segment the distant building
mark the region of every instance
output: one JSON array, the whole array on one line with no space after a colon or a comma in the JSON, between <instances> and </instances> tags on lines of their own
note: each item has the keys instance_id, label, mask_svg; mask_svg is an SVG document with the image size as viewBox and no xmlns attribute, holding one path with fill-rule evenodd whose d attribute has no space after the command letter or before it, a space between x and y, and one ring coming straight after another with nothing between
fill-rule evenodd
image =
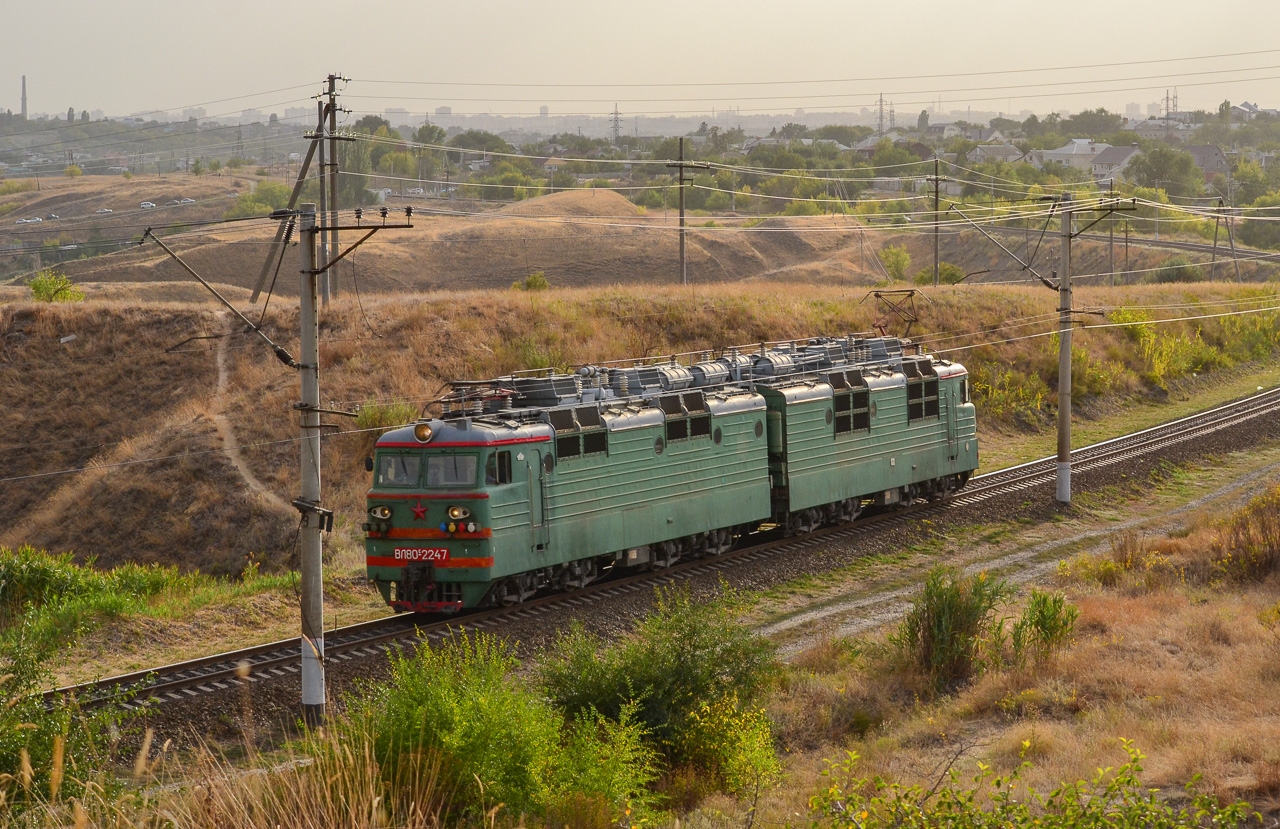
<instances>
[{"instance_id":1,"label":"distant building","mask_svg":"<svg viewBox=\"0 0 1280 829\"><path fill-rule=\"evenodd\" d=\"M1196 166L1202 170L1206 183L1212 180L1213 176L1218 174L1227 175L1229 166L1226 156L1217 145L1193 145L1186 148L1193 156Z\"/></svg>"},{"instance_id":2,"label":"distant building","mask_svg":"<svg viewBox=\"0 0 1280 829\"><path fill-rule=\"evenodd\" d=\"M953 137L963 135L964 131L959 127L951 123L943 124L930 124L926 129L926 135L931 138L942 140Z\"/></svg>"},{"instance_id":3,"label":"distant building","mask_svg":"<svg viewBox=\"0 0 1280 829\"><path fill-rule=\"evenodd\" d=\"M1140 137L1151 139L1162 139L1170 141L1185 141L1194 131L1194 127L1177 120L1157 118L1125 123L1122 127L1123 130L1131 131Z\"/></svg>"},{"instance_id":4,"label":"distant building","mask_svg":"<svg viewBox=\"0 0 1280 829\"><path fill-rule=\"evenodd\" d=\"M191 108L184 108L182 111L182 116L183 120L200 120L206 118L206 109L202 107L193 107Z\"/></svg>"},{"instance_id":5,"label":"distant building","mask_svg":"<svg viewBox=\"0 0 1280 829\"><path fill-rule=\"evenodd\" d=\"M1041 163L1057 162L1080 170L1091 171L1093 159L1099 154L1111 146L1105 143L1097 142L1087 138L1074 138L1062 147L1052 150L1043 151L1040 155Z\"/></svg>"},{"instance_id":6,"label":"distant building","mask_svg":"<svg viewBox=\"0 0 1280 829\"><path fill-rule=\"evenodd\" d=\"M981 144L965 155L970 164L977 164L991 162L998 162L1015 163L1022 160L1025 155L1017 146L1006 143L998 144Z\"/></svg>"},{"instance_id":7,"label":"distant building","mask_svg":"<svg viewBox=\"0 0 1280 829\"><path fill-rule=\"evenodd\" d=\"M411 117L410 113L407 109L399 108L388 108L384 114L385 119L394 127L411 124Z\"/></svg>"},{"instance_id":8,"label":"distant building","mask_svg":"<svg viewBox=\"0 0 1280 829\"><path fill-rule=\"evenodd\" d=\"M434 112L438 116L447 116L452 114L452 108L449 106L441 106L436 108Z\"/></svg>"},{"instance_id":9,"label":"distant building","mask_svg":"<svg viewBox=\"0 0 1280 829\"><path fill-rule=\"evenodd\" d=\"M981 144L991 142L1003 142L1007 140L1004 134L998 129L992 128L970 127L963 131L964 137L968 140Z\"/></svg>"},{"instance_id":10,"label":"distant building","mask_svg":"<svg viewBox=\"0 0 1280 829\"><path fill-rule=\"evenodd\" d=\"M1136 144L1128 146L1115 146L1107 148L1092 159L1092 177L1097 181L1122 178L1126 167L1141 151Z\"/></svg>"}]
</instances>

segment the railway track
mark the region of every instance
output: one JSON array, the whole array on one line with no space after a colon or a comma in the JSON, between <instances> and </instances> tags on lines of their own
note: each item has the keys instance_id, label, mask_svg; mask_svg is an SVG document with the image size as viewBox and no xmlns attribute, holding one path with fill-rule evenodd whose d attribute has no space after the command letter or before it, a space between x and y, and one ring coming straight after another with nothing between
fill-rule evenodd
<instances>
[{"instance_id":1,"label":"railway track","mask_svg":"<svg viewBox=\"0 0 1280 829\"><path fill-rule=\"evenodd\" d=\"M965 490L940 503L918 503L908 508L875 514L852 523L826 528L802 536L786 537L768 529L751 535L743 546L719 556L680 563L666 569L604 581L573 592L546 596L510 607L489 609L442 619L425 620L409 615L388 617L330 630L325 636L326 660L331 662L373 657L392 647L398 649L441 638L461 625L474 629L494 629L509 621L524 620L555 610L580 610L611 597L643 590L812 546L856 537L915 519L919 514L962 508L995 498L1008 496L1055 480L1057 458L1049 457L975 477ZM58 688L44 694L47 705L70 694L89 704L117 702L130 709L215 693L299 672L300 640L293 638L86 683ZM1256 419L1280 412L1280 387L1214 409L1114 439L1072 450L1073 474L1114 465Z\"/></svg>"}]
</instances>

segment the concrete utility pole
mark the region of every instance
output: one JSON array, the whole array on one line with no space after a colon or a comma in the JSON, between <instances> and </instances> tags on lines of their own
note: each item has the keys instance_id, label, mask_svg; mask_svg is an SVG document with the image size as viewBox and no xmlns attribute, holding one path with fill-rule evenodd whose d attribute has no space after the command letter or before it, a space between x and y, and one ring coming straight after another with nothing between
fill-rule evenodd
<instances>
[{"instance_id":1,"label":"concrete utility pole","mask_svg":"<svg viewBox=\"0 0 1280 829\"><path fill-rule=\"evenodd\" d=\"M305 724L316 726L324 724L326 696L324 660L323 575L321 534L324 515L319 510L321 495L320 460L320 421L318 372L319 350L318 294L316 258L316 204L301 204L300 220L301 274L300 312L301 327L300 350L301 399L298 407L301 417L301 496L298 503L301 511L300 539L301 549L301 648L302 713Z\"/></svg>"},{"instance_id":2,"label":"concrete utility pole","mask_svg":"<svg viewBox=\"0 0 1280 829\"><path fill-rule=\"evenodd\" d=\"M940 178L939 159L935 152L934 163L934 176L927 178L934 184L933 239L933 286L938 288L940 281L939 234L940 224L940 183L944 179Z\"/></svg>"},{"instance_id":3,"label":"concrete utility pole","mask_svg":"<svg viewBox=\"0 0 1280 829\"><path fill-rule=\"evenodd\" d=\"M319 186L319 221L322 226L326 223L328 216L328 166L326 160L326 143L324 136L327 130L327 113L324 101L317 100L318 114L317 133L319 137L318 146ZM330 300L327 265L329 261L328 239L322 228L319 237L319 252L317 264L321 274L318 287L323 304L327 307Z\"/></svg>"},{"instance_id":4,"label":"concrete utility pole","mask_svg":"<svg viewBox=\"0 0 1280 829\"><path fill-rule=\"evenodd\" d=\"M677 162L667 164L667 168L677 168L679 172L679 252L681 267L681 285L688 284L685 197L686 181L685 170L690 167L704 169L709 169L710 165L706 163L686 162L684 151L685 141L684 137L679 137L679 154Z\"/></svg>"},{"instance_id":5,"label":"concrete utility pole","mask_svg":"<svg viewBox=\"0 0 1280 829\"><path fill-rule=\"evenodd\" d=\"M329 161L331 169L327 179L329 190L328 197L329 215L325 222L328 226L329 242L328 246L331 256L335 257L339 256L338 211L338 182L337 178L338 168L336 122L337 107L336 102L336 82L340 76L333 74L327 76ZM324 275L325 283L333 297L338 296L338 271L334 269Z\"/></svg>"},{"instance_id":6,"label":"concrete utility pole","mask_svg":"<svg viewBox=\"0 0 1280 829\"><path fill-rule=\"evenodd\" d=\"M1072 323L1071 262L1070 246L1071 238L1071 194L1063 194L1061 205L1061 252L1059 278L1060 311L1059 336L1060 343L1059 364L1058 404L1057 492L1056 497L1059 502L1069 504L1071 500L1071 472L1070 463L1071 441L1071 345Z\"/></svg>"}]
</instances>

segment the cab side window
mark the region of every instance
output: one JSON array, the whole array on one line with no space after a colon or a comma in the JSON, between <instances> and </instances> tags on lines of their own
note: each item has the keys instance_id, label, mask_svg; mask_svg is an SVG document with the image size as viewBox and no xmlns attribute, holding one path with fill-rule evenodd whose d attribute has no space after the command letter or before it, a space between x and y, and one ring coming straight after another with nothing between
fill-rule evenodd
<instances>
[{"instance_id":1,"label":"cab side window","mask_svg":"<svg viewBox=\"0 0 1280 829\"><path fill-rule=\"evenodd\" d=\"M507 451L501 451L490 456L486 465L485 484L490 485L499 485L511 482L512 478L511 453Z\"/></svg>"}]
</instances>

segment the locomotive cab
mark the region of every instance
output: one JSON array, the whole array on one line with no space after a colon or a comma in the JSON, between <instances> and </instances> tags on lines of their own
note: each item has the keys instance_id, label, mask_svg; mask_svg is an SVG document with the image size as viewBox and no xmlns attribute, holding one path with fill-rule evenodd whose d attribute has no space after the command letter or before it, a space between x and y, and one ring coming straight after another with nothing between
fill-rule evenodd
<instances>
[{"instance_id":1,"label":"locomotive cab","mask_svg":"<svg viewBox=\"0 0 1280 829\"><path fill-rule=\"evenodd\" d=\"M428 420L384 434L375 447L372 487L367 496L365 531L367 574L395 610L443 614L484 603L496 578L527 567L527 558L546 546L542 504L543 445L550 442L550 430L541 424L517 425Z\"/></svg>"}]
</instances>

